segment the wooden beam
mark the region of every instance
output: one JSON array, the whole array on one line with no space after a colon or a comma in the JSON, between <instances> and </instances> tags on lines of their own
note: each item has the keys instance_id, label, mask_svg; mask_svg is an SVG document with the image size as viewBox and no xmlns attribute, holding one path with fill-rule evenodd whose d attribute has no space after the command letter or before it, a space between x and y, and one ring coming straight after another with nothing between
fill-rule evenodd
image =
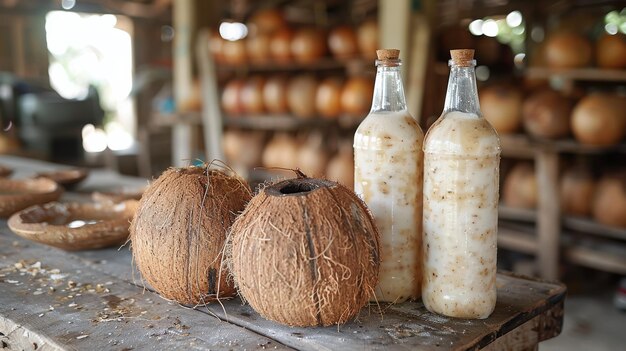
<instances>
[{"instance_id":1,"label":"wooden beam","mask_svg":"<svg viewBox=\"0 0 626 351\"><path fill-rule=\"evenodd\" d=\"M217 77L212 55L209 48L210 38L210 34L208 30L203 30L198 33L196 47L196 52L200 75L202 104L202 120L206 162L217 160L225 161L222 144L223 126L223 119L220 108L220 101L217 83Z\"/></svg>"},{"instance_id":2,"label":"wooden beam","mask_svg":"<svg viewBox=\"0 0 626 351\"><path fill-rule=\"evenodd\" d=\"M557 280L559 275L559 263L560 225L559 162L559 155L554 151L541 149L537 152L535 168L539 191L538 198L538 216L537 220L538 238L538 265L540 270L539 275L546 279Z\"/></svg>"},{"instance_id":3,"label":"wooden beam","mask_svg":"<svg viewBox=\"0 0 626 351\"><path fill-rule=\"evenodd\" d=\"M409 29L411 10L411 0L401 0L387 1L379 0L379 15L378 20L379 28L380 44L381 48L394 48L400 50L400 58L405 64L402 69L402 75L406 85L408 68L406 67L407 59L409 56Z\"/></svg>"},{"instance_id":4,"label":"wooden beam","mask_svg":"<svg viewBox=\"0 0 626 351\"><path fill-rule=\"evenodd\" d=\"M421 120L422 107L425 94L429 50L431 34L427 18L423 13L417 13L411 17L412 21L412 39L410 48L409 65L408 70L409 74L406 94L407 98L407 106L410 113L413 116L419 121Z\"/></svg>"},{"instance_id":5,"label":"wooden beam","mask_svg":"<svg viewBox=\"0 0 626 351\"><path fill-rule=\"evenodd\" d=\"M178 109L182 104L191 94L193 76L192 61L192 46L191 42L194 26L194 10L195 0L176 0L173 4L173 24L175 32L173 51L173 57L174 69L173 73L174 83L174 98ZM185 123L179 123L173 127L172 164L178 167L188 165L192 160L195 141L195 136L192 125Z\"/></svg>"}]
</instances>

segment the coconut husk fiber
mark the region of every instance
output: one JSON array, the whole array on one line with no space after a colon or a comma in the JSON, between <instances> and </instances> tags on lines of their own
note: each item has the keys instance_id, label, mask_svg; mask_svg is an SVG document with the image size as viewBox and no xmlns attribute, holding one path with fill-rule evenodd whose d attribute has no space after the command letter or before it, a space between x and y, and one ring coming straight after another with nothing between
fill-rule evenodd
<instances>
[{"instance_id":1,"label":"coconut husk fiber","mask_svg":"<svg viewBox=\"0 0 626 351\"><path fill-rule=\"evenodd\" d=\"M227 232L237 215L251 198L251 190L241 178L226 171L211 169L207 166L203 167L173 168L167 170L155 181L150 185L141 198L139 207L131 224L130 231L131 246L134 260L143 277L162 297L184 304L203 304L219 298L232 297L235 293L233 283L227 279L229 273L225 267L221 267L223 250Z\"/></svg>"},{"instance_id":2,"label":"coconut husk fiber","mask_svg":"<svg viewBox=\"0 0 626 351\"><path fill-rule=\"evenodd\" d=\"M369 300L378 281L379 259L379 246L378 233L371 215L362 201L351 191L335 182L318 179L303 178L287 180L264 188L252 200L233 226L227 248L229 256L228 261L241 297L265 318L291 326L325 326L344 323L355 316Z\"/></svg>"}]
</instances>

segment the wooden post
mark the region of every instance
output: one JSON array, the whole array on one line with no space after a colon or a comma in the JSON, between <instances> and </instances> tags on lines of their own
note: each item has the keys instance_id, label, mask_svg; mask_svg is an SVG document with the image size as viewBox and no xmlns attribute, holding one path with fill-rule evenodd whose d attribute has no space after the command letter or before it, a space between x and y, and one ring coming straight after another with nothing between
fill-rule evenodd
<instances>
[{"instance_id":1,"label":"wooden post","mask_svg":"<svg viewBox=\"0 0 626 351\"><path fill-rule=\"evenodd\" d=\"M401 0L387 1L379 0L379 17L378 22L380 30L380 48L392 48L400 50L400 59L406 63L409 56L408 50L409 44L408 35L410 27L411 9L411 0ZM402 75L406 87L407 75L406 73L408 70L405 63L402 69Z\"/></svg>"},{"instance_id":2,"label":"wooden post","mask_svg":"<svg viewBox=\"0 0 626 351\"><path fill-rule=\"evenodd\" d=\"M537 259L539 270L539 274L542 278L547 279L554 280L558 279L560 236L560 210L559 177L559 159L557 151L548 149L542 148L537 151L535 164L538 187L537 235L538 245Z\"/></svg>"},{"instance_id":3,"label":"wooden post","mask_svg":"<svg viewBox=\"0 0 626 351\"><path fill-rule=\"evenodd\" d=\"M190 96L193 76L192 69L192 51L191 38L194 25L194 10L195 0L175 0L173 4L173 23L175 34L173 45L173 91L177 109ZM187 165L192 161L194 141L195 134L191 124L187 122L178 122L173 126L172 155L172 164L177 167Z\"/></svg>"},{"instance_id":4,"label":"wooden post","mask_svg":"<svg viewBox=\"0 0 626 351\"><path fill-rule=\"evenodd\" d=\"M202 114L202 121L204 141L205 148L206 162L210 162L215 159L224 161L224 155L222 145L223 124L222 119L215 67L209 48L209 44L210 36L208 30L203 30L198 33L196 48L197 59L201 80Z\"/></svg>"},{"instance_id":5,"label":"wooden post","mask_svg":"<svg viewBox=\"0 0 626 351\"><path fill-rule=\"evenodd\" d=\"M407 106L410 113L418 122L421 121L422 106L424 95L425 83L428 66L428 57L430 41L430 27L426 16L422 12L412 16L412 40L410 48L409 65L408 70L409 74L406 94L407 100Z\"/></svg>"},{"instance_id":6,"label":"wooden post","mask_svg":"<svg viewBox=\"0 0 626 351\"><path fill-rule=\"evenodd\" d=\"M26 68L25 51L25 38L24 34L25 30L25 20L24 16L16 16L13 22L14 28L12 45L13 45L12 51L13 57L13 67L15 74L22 77L29 76L29 71L28 73Z\"/></svg>"}]
</instances>

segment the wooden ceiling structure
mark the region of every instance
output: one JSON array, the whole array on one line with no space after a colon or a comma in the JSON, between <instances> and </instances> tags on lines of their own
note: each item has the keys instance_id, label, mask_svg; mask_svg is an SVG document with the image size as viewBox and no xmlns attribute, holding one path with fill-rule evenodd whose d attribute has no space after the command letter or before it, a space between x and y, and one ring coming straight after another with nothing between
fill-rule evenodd
<instances>
[{"instance_id":1,"label":"wooden ceiling structure","mask_svg":"<svg viewBox=\"0 0 626 351\"><path fill-rule=\"evenodd\" d=\"M167 19L171 19L172 3L173 0L75 0L75 3L71 10L76 12L99 13L117 14L135 18L146 18L163 20ZM55 10L63 10L62 4L63 0L0 0L0 12L9 14L12 13L28 13L45 12Z\"/></svg>"},{"instance_id":2,"label":"wooden ceiling structure","mask_svg":"<svg viewBox=\"0 0 626 351\"><path fill-rule=\"evenodd\" d=\"M602 8L613 9L626 7L626 3L622 0L561 0L547 1L535 0L531 1L525 0L440 0L436 2L434 18L436 21L435 26L443 27L451 25L457 25L461 20L502 15L514 10L518 10L537 18L547 18L557 14L565 14L572 11L577 11L592 8L596 10Z\"/></svg>"}]
</instances>

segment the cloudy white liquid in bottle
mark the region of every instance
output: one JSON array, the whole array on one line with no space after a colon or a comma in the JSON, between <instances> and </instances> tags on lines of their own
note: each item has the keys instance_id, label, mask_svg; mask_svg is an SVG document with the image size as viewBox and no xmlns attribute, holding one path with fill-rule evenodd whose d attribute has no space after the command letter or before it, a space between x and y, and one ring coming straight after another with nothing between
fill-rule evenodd
<instances>
[{"instance_id":1,"label":"cloudy white liquid in bottle","mask_svg":"<svg viewBox=\"0 0 626 351\"><path fill-rule=\"evenodd\" d=\"M451 70L443 114L428 131L424 143L424 204L423 215L424 237L424 278L422 292L423 302L429 311L452 317L479 319L487 318L494 311L496 300L496 269L500 147L499 137L487 120L482 117L479 106L474 69L473 50L452 50Z\"/></svg>"},{"instance_id":2,"label":"cloudy white liquid in bottle","mask_svg":"<svg viewBox=\"0 0 626 351\"><path fill-rule=\"evenodd\" d=\"M377 301L392 302L401 302L419 297L421 292L422 260L421 255L422 173L423 157L422 149L423 133L417 122L408 112L400 73L399 50L379 50L373 100L371 111L356 130L354 141L355 183L355 192L366 202L374 217L380 235L381 259L379 283L374 289Z\"/></svg>"}]
</instances>

